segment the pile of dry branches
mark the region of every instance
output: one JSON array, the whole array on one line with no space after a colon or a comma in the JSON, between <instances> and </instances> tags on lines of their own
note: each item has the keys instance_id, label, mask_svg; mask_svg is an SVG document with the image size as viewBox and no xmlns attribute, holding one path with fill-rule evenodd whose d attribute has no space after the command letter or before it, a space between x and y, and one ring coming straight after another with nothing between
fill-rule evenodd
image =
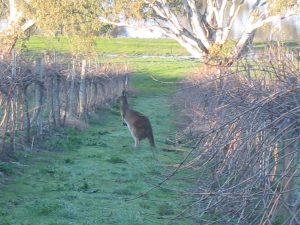
<instances>
[{"instance_id":1,"label":"pile of dry branches","mask_svg":"<svg viewBox=\"0 0 300 225\"><path fill-rule=\"evenodd\" d=\"M129 78L129 73L125 64L116 66L98 63L82 59L78 60L69 58L64 55L50 54L40 55L32 60L27 57L22 57L14 52L11 61L0 61L0 153L8 151L26 143L32 144L36 138L53 128L64 126L70 120L86 119L100 107L104 106L112 100L119 96L126 85Z\"/></svg>"},{"instance_id":2,"label":"pile of dry branches","mask_svg":"<svg viewBox=\"0 0 300 225\"><path fill-rule=\"evenodd\" d=\"M235 66L228 68L211 68L211 74L198 73L191 75L181 93L180 91L181 105L185 106L189 123L184 132L185 137L193 144L192 153L185 165L194 169L198 174L200 178L197 182L197 188L190 193L195 199L193 210L189 213L201 224L300 224L299 150L300 118L300 73L291 55L286 51L276 49L253 60L240 60Z\"/></svg>"}]
</instances>

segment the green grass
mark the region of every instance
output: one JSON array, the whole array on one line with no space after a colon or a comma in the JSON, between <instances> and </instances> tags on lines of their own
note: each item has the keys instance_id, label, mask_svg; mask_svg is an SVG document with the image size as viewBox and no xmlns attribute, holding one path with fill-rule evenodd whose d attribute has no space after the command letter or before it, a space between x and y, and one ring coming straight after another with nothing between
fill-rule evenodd
<instances>
[{"instance_id":1,"label":"green grass","mask_svg":"<svg viewBox=\"0 0 300 225\"><path fill-rule=\"evenodd\" d=\"M287 48L296 50L300 48L300 46L298 42L292 41L284 41L284 40L279 42L282 46ZM277 46L278 42L274 41L270 42L267 43L267 42L256 41L253 46L255 47L253 48L257 50L261 49L266 48L268 44L269 45Z\"/></svg>"},{"instance_id":2,"label":"green grass","mask_svg":"<svg viewBox=\"0 0 300 225\"><path fill-rule=\"evenodd\" d=\"M157 55L161 56L176 55L189 55L186 50L179 45L176 41L169 39L149 39L127 38L102 38L100 37L96 39L96 51L103 54L131 55ZM46 38L42 36L33 36L25 43L28 50L40 51L43 50L54 50L66 52L70 51L70 42L67 37L51 38ZM22 43L20 40L17 44L17 47L20 47Z\"/></svg>"},{"instance_id":3,"label":"green grass","mask_svg":"<svg viewBox=\"0 0 300 225\"><path fill-rule=\"evenodd\" d=\"M198 66L198 62L193 60L173 59L149 59L151 60L143 59L136 59L129 62L130 67L134 72L135 76L133 86L141 92L147 94L152 95L172 93L176 91L177 87L177 82L181 81L184 75L187 75L190 70Z\"/></svg>"},{"instance_id":4,"label":"green grass","mask_svg":"<svg viewBox=\"0 0 300 225\"><path fill-rule=\"evenodd\" d=\"M143 55L160 56L175 56L190 55L187 51L175 41L171 39L166 38L152 39L128 38L112 38L98 37L96 40L96 51L101 54L109 54L121 56L139 56ZM53 37L35 36L31 36L29 40L24 42L27 47L27 50L32 51L51 50L55 50L65 52L69 52L71 47L70 40L64 36L55 38ZM285 46L291 48L299 48L299 43L295 42L287 41L280 42ZM254 43L254 49L260 49L265 47L267 43L258 41ZM21 48L22 41L17 42L17 47Z\"/></svg>"},{"instance_id":5,"label":"green grass","mask_svg":"<svg viewBox=\"0 0 300 225\"><path fill-rule=\"evenodd\" d=\"M133 70L133 78L132 83L134 91L129 100L131 106L149 116L153 127L157 149L154 157L147 141L142 141L138 150L132 147L133 141L127 128L123 126L116 105L110 110L99 111L100 120L93 120L89 130L83 132L72 129L63 130L62 136L58 135L44 143L46 148L55 148L61 151L42 151L31 153L19 153L18 167L14 168L2 163L0 167L8 175L5 180L0 180L0 225L9 225L48 225L52 224L67 225L89 224L152 225L169 223L174 224L194 224L190 219L177 218L173 220L190 201L189 197L173 191L174 189L184 190L193 186L179 178L186 176L189 172L183 171L157 189L137 198L140 194L145 192L157 184L173 171L175 167L166 167L165 165L177 164L183 157L182 153L161 151L161 149L170 147L166 139L175 137L176 129L175 125L176 117L172 103L173 94L176 89L176 83L167 84L155 81L150 77L153 76L160 81L167 82L179 81L187 71L197 65L196 61L184 60L149 59L134 58L127 62ZM124 62L125 58L119 58L112 61Z\"/></svg>"}]
</instances>

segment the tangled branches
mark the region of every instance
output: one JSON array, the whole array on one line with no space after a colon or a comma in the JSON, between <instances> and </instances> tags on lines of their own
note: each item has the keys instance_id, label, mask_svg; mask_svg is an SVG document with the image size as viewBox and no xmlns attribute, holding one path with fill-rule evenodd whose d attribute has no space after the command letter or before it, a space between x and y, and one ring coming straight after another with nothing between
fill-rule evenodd
<instances>
[{"instance_id":1,"label":"tangled branches","mask_svg":"<svg viewBox=\"0 0 300 225\"><path fill-rule=\"evenodd\" d=\"M196 144L196 149L185 167L190 167L199 172L198 188L189 193L194 196L196 206L192 213L200 224L300 224L300 211L299 188L296 184L299 172L298 160L299 156L300 110L300 74L288 52L275 50L254 60L241 60L235 67L214 69L214 74L192 74L180 94L181 102L185 107L190 122L184 132L186 138Z\"/></svg>"},{"instance_id":2,"label":"tangled branches","mask_svg":"<svg viewBox=\"0 0 300 225\"><path fill-rule=\"evenodd\" d=\"M119 96L127 84L129 73L126 66L122 65L115 66L84 60L78 60L72 59L66 55L48 54L32 59L14 54L11 61L0 61L0 68L0 152L6 152L25 143L28 146L37 138L50 131L52 128L64 126L69 121L77 121L80 119L85 119L99 108L104 106L112 100Z\"/></svg>"}]
</instances>

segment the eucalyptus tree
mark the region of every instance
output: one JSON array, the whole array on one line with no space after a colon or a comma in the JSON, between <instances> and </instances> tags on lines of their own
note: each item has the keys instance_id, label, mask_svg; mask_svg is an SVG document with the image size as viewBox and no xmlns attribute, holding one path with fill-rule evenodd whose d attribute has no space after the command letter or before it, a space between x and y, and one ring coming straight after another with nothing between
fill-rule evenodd
<instances>
[{"instance_id":1,"label":"eucalyptus tree","mask_svg":"<svg viewBox=\"0 0 300 225\"><path fill-rule=\"evenodd\" d=\"M83 1L79 0L62 0L58 1L54 0L1 0L0 18L5 18L8 24L5 29L0 32L0 44L2 53L5 54L9 53L15 44L18 38L27 32L31 33L32 29L37 28L45 33L52 35L56 35L60 34L69 36L76 40L77 40L75 47L83 47L87 48L91 46L92 42L92 37L96 35L101 25L98 16L101 9L98 0L87 0Z\"/></svg>"},{"instance_id":2,"label":"eucalyptus tree","mask_svg":"<svg viewBox=\"0 0 300 225\"><path fill-rule=\"evenodd\" d=\"M142 21L147 21L145 26L152 30L157 29L167 36L174 39L188 51L192 55L197 58L223 54L225 58L231 57L235 58L240 56L247 51L247 47L253 42L253 38L257 29L272 22L282 20L288 17L299 13L299 1L291 0L192 0L114 0L113 2L109 0L105 5L107 13L109 8L111 12L99 18L103 22L121 26L135 26L137 20ZM242 7L249 7L246 25L240 28L241 34L234 43L229 41L229 36L232 30L234 23L241 12ZM226 49L226 53L224 54L224 49Z\"/></svg>"},{"instance_id":3,"label":"eucalyptus tree","mask_svg":"<svg viewBox=\"0 0 300 225\"><path fill-rule=\"evenodd\" d=\"M238 57L248 50L248 46L252 44L256 30L272 22L282 20L300 12L299 0L87 0L83 1L79 0L0 0L1 7L0 12L0 16L5 16L8 20L8 27L0 33L0 38L1 50L4 52L9 52L19 36L34 26L39 28L46 32L53 34L59 33L76 36L81 40L83 36L90 37L99 29L102 23L106 23L121 26L140 26L141 24L148 29L157 29L167 36L174 39L196 58L209 57L209 56L222 55L225 59ZM245 26L241 27L241 34L235 42L228 41L234 23L237 19L243 6L249 6L247 21Z\"/></svg>"}]
</instances>

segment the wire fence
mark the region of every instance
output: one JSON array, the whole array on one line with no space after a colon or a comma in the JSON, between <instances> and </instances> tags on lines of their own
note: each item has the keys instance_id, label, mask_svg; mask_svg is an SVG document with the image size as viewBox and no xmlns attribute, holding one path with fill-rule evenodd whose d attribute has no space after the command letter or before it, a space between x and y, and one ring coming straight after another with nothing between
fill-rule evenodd
<instances>
[{"instance_id":1,"label":"wire fence","mask_svg":"<svg viewBox=\"0 0 300 225\"><path fill-rule=\"evenodd\" d=\"M41 137L51 129L64 126L68 123L82 120L84 121L100 107L104 107L117 97L121 95L122 90L127 87L130 74L126 64L119 64L115 66L111 64L98 63L96 59L91 59L83 57L72 58L64 54L52 53L41 54L32 58L27 55L18 54L14 50L10 61L1 60L0 65L0 130L1 148L0 152L6 152L33 143L37 138Z\"/></svg>"}]
</instances>

